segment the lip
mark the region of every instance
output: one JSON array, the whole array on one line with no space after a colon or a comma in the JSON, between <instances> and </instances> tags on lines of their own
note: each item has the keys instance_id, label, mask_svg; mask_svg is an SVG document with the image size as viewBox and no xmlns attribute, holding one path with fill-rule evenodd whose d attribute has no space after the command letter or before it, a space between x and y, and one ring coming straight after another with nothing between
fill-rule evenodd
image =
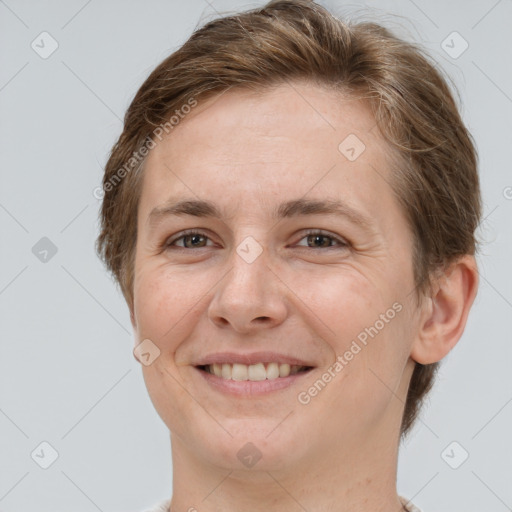
<instances>
[{"instance_id":1,"label":"lip","mask_svg":"<svg viewBox=\"0 0 512 512\"><path fill-rule=\"evenodd\" d=\"M299 359L295 357L279 353L268 351L260 351L251 353L239 354L231 352L222 352L210 354L203 357L198 361L194 363L194 366L201 366L226 363L233 364L237 363L246 365L250 365L260 363L275 363L295 365L300 366L314 367L314 365L310 362Z\"/></svg>"},{"instance_id":2,"label":"lip","mask_svg":"<svg viewBox=\"0 0 512 512\"><path fill-rule=\"evenodd\" d=\"M253 396L259 396L277 391L282 390L300 382L305 376L310 374L313 368L307 371L298 373L287 377L280 377L275 379L258 381L237 381L220 377L198 368L194 366L194 370L200 374L210 387L225 394L234 396L247 398ZM259 362L263 362L260 358Z\"/></svg>"}]
</instances>

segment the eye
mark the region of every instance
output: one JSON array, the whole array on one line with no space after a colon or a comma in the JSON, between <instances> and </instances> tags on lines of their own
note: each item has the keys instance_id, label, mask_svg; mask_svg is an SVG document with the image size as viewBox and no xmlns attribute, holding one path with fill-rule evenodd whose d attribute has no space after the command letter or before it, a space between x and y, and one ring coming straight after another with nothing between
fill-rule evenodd
<instances>
[{"instance_id":1,"label":"eye","mask_svg":"<svg viewBox=\"0 0 512 512\"><path fill-rule=\"evenodd\" d=\"M322 231L316 230L307 230L306 235L300 240L307 239L308 248L332 248L336 245L331 243L331 240L338 244L339 247L343 248L349 246L349 243L338 237ZM314 244L320 244L316 246L310 246L309 243Z\"/></svg>"},{"instance_id":2,"label":"eye","mask_svg":"<svg viewBox=\"0 0 512 512\"><path fill-rule=\"evenodd\" d=\"M178 247L187 249L194 248L202 248L206 246L206 240L209 240L208 236L200 231L194 230L188 230L181 233L180 236L172 240L168 240L164 242L163 247L167 248L168 247L175 246L177 241L183 241L184 245Z\"/></svg>"}]
</instances>

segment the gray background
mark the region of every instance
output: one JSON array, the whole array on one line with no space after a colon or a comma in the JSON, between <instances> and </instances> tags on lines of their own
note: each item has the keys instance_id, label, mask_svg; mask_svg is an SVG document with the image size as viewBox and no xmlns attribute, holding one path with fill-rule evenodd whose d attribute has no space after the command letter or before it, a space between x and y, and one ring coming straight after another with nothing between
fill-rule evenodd
<instances>
[{"instance_id":1,"label":"gray background","mask_svg":"<svg viewBox=\"0 0 512 512\"><path fill-rule=\"evenodd\" d=\"M108 152L119 134L125 109L146 76L164 57L183 43L197 25L223 12L262 5L258 2L190 0L186 2L98 0L48 1L0 0L0 173L0 224L2 234L0 272L1 355L0 360L0 511L139 511L172 494L169 434L149 401L139 365L132 356L133 337L126 304L94 253L99 203L92 192L100 183ZM511 344L512 310L512 241L510 223L512 211L512 177L510 166L512 103L512 68L510 64L512 1L441 1L413 0L351 3L333 0L324 3L337 15L356 12L388 24L404 37L421 42L455 80L461 94L463 116L478 144L485 213L479 236L484 243L479 257L481 287L464 336L445 362L421 420L401 448L398 488L427 512L497 512L512 510L512 443L510 437L512 418ZM455 30L470 44L467 50L456 58L447 54L440 44ZM35 39L39 52L51 49L52 40L38 34L46 30L60 46L45 60L30 45ZM47 442L59 453L56 461L46 470L38 465L50 462L50 449L40 443ZM49 238L58 251L44 256L42 237ZM447 39L454 53L461 50L462 39Z\"/></svg>"}]
</instances>

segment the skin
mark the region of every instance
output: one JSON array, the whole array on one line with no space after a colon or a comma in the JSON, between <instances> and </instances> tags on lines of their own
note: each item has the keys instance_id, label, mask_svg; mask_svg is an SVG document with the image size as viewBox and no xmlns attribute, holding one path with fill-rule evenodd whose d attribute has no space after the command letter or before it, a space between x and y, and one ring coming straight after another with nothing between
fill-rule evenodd
<instances>
[{"instance_id":1,"label":"skin","mask_svg":"<svg viewBox=\"0 0 512 512\"><path fill-rule=\"evenodd\" d=\"M416 361L424 363L441 360L460 338L477 288L477 273L473 257L463 257L435 282L433 294L418 305L414 291L412 256L412 233L390 187L392 167L388 147L378 131L369 108L362 102L316 85L298 83L283 85L259 93L233 90L198 105L148 156L139 206L132 321L137 343L149 338L161 352L151 365L142 365L147 390L158 413L171 432L173 472L172 511L279 511L403 511L395 488L400 425L408 385ZM194 367L201 355L223 351L252 352L270 349L306 359L315 369L291 387L259 397L232 397L211 388ZM367 229L345 217L321 214L274 220L270 213L280 202L300 198L341 200L371 221ZM298 394L313 385L365 328L373 325L396 302L403 307L308 404L298 403ZM148 216L153 208L163 205L171 197L214 201L225 215L222 219L187 216L166 217L149 229ZM367 147L355 161L349 161L337 148L349 134L355 134ZM254 237L264 251L250 264L235 251L246 237ZM263 456L252 468L243 466L236 453L250 441ZM194 240L180 238L181 231L195 228L207 237ZM322 230L332 238L320 242L304 233L308 229ZM174 245L161 247L168 240Z\"/></svg>"}]
</instances>

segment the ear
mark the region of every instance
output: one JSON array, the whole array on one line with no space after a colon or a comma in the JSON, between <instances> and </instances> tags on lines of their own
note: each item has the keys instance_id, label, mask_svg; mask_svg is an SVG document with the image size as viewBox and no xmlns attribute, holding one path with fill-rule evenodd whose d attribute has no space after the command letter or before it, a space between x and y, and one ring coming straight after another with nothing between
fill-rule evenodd
<instances>
[{"instance_id":1,"label":"ear","mask_svg":"<svg viewBox=\"0 0 512 512\"><path fill-rule=\"evenodd\" d=\"M429 364L439 361L445 357L456 344L462 335L464 330L469 312L475 298L478 287L478 273L475 258L470 255L465 255L450 266L434 283L432 296L425 300L420 318L419 330L411 351L411 358L415 361L422 364Z\"/></svg>"}]
</instances>

